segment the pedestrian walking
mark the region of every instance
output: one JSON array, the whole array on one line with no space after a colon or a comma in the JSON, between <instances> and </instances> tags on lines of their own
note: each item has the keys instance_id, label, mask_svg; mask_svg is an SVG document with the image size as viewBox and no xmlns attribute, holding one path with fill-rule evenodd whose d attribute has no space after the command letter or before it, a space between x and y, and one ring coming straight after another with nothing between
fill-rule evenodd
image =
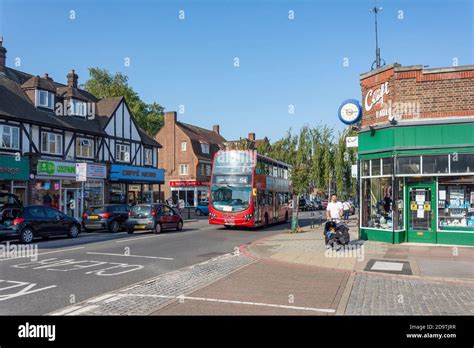
<instances>
[{"instance_id":1,"label":"pedestrian walking","mask_svg":"<svg viewBox=\"0 0 474 348\"><path fill-rule=\"evenodd\" d=\"M350 210L350 203L346 200L345 200L342 205L343 205L343 214L344 220L345 222L349 220Z\"/></svg>"},{"instance_id":2,"label":"pedestrian walking","mask_svg":"<svg viewBox=\"0 0 474 348\"><path fill-rule=\"evenodd\" d=\"M332 220L337 221L335 222L340 222L343 216L343 207L342 203L337 201L337 196L338 195L334 194L331 196L331 200L328 204L326 211L326 217L327 221Z\"/></svg>"},{"instance_id":3,"label":"pedestrian walking","mask_svg":"<svg viewBox=\"0 0 474 348\"><path fill-rule=\"evenodd\" d=\"M179 214L181 215L183 210L185 206L185 201L183 199L179 199L178 201L178 205L177 206Z\"/></svg>"}]
</instances>

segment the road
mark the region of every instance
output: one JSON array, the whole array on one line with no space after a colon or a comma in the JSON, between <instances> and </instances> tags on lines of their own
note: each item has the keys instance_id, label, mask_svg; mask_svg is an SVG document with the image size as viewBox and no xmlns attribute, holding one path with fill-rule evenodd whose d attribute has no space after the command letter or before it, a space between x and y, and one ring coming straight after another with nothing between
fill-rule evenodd
<instances>
[{"instance_id":1,"label":"road","mask_svg":"<svg viewBox=\"0 0 474 348\"><path fill-rule=\"evenodd\" d=\"M289 228L289 223L272 226L267 229L245 230L227 229L210 225L203 219L186 223L182 232L165 231L157 235L145 232L132 235L122 232L115 234L105 233L83 233L76 239L56 238L45 241L37 240L38 260L32 260L28 257L12 258L0 258L0 315L40 315L49 313L101 294L119 289L144 280L202 262L236 250L236 248L260 238L281 232L284 228ZM303 213L301 223L309 224L308 213Z\"/></svg>"}]
</instances>

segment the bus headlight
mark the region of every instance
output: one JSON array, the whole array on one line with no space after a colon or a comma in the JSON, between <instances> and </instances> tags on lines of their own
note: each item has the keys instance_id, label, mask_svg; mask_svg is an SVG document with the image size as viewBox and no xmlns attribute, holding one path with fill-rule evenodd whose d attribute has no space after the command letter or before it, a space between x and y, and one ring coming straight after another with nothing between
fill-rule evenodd
<instances>
[{"instance_id":1,"label":"bus headlight","mask_svg":"<svg viewBox=\"0 0 474 348\"><path fill-rule=\"evenodd\" d=\"M244 215L244 217L247 221L247 222L251 220L253 216L253 214L248 214Z\"/></svg>"},{"instance_id":2,"label":"bus headlight","mask_svg":"<svg viewBox=\"0 0 474 348\"><path fill-rule=\"evenodd\" d=\"M211 212L210 211L209 216L212 220L213 219L215 218L215 214Z\"/></svg>"}]
</instances>

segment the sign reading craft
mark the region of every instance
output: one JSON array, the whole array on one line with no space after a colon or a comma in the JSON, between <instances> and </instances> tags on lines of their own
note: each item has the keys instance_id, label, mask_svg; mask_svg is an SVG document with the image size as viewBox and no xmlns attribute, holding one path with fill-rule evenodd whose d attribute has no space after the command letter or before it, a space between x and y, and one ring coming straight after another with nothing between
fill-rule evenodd
<instances>
[{"instance_id":1,"label":"sign reading craft","mask_svg":"<svg viewBox=\"0 0 474 348\"><path fill-rule=\"evenodd\" d=\"M364 98L364 110L368 113L375 113L376 118L390 115L389 114L389 101L387 96L389 95L390 91L388 82L384 82L384 83L368 90Z\"/></svg>"},{"instance_id":2,"label":"sign reading craft","mask_svg":"<svg viewBox=\"0 0 474 348\"><path fill-rule=\"evenodd\" d=\"M130 166L124 165L118 165L114 164L111 166L110 179L113 181L124 181L145 182L161 184L164 183L164 169L141 167Z\"/></svg>"}]
</instances>

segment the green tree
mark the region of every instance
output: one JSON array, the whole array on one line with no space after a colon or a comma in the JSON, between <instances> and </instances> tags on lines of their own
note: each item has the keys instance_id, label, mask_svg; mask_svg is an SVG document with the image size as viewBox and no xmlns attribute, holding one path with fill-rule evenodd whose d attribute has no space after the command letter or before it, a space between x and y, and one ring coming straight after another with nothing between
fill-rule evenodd
<instances>
[{"instance_id":1,"label":"green tree","mask_svg":"<svg viewBox=\"0 0 474 348\"><path fill-rule=\"evenodd\" d=\"M82 87L99 99L111 97L116 97L123 96L125 99L138 125L153 138L164 123L164 108L159 104L155 102L148 104L142 101L138 95L128 83L128 77L120 72L112 74L107 70L96 67L97 68L89 68L89 72L90 78L86 81Z\"/></svg>"}]
</instances>

